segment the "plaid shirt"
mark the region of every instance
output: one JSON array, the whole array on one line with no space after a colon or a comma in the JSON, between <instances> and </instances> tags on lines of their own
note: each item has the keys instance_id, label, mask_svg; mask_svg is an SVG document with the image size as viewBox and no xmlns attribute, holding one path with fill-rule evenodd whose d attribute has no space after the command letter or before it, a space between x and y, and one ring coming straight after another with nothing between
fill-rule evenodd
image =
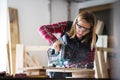
<instances>
[{"instance_id":1,"label":"plaid shirt","mask_svg":"<svg viewBox=\"0 0 120 80\"><path fill-rule=\"evenodd\" d=\"M44 25L39 28L39 33L40 31L41 36L43 36L43 38L47 40L49 44L53 44L57 39L54 35L54 33L60 33L60 35L63 33L66 27L66 21L62 22L60 22L48 25Z\"/></svg>"}]
</instances>

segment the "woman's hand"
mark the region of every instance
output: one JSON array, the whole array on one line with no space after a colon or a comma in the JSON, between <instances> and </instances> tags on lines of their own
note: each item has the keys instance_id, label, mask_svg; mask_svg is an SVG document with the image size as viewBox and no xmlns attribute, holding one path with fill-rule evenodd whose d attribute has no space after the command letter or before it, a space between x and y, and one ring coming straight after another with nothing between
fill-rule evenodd
<instances>
[{"instance_id":1,"label":"woman's hand","mask_svg":"<svg viewBox=\"0 0 120 80\"><path fill-rule=\"evenodd\" d=\"M59 52L60 50L60 45L63 43L61 42L57 40L58 41L55 41L52 47L57 51Z\"/></svg>"}]
</instances>

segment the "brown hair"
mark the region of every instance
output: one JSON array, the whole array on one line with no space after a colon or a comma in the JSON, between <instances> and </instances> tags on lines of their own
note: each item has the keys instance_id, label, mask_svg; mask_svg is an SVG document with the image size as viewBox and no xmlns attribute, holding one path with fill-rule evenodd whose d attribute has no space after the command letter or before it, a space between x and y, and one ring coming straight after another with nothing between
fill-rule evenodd
<instances>
[{"instance_id":1,"label":"brown hair","mask_svg":"<svg viewBox=\"0 0 120 80\"><path fill-rule=\"evenodd\" d=\"M78 20L83 19L87 21L89 23L90 23L91 26L90 31L85 37L82 41L83 42L87 42L88 40L88 39L92 38L91 48L92 47L96 46L95 45L96 39L95 28L96 24L96 20L95 16L92 12L88 11L83 11L78 14L73 22L72 26L70 30L70 31L67 32L68 35L72 38L74 38L76 34L76 24Z\"/></svg>"}]
</instances>

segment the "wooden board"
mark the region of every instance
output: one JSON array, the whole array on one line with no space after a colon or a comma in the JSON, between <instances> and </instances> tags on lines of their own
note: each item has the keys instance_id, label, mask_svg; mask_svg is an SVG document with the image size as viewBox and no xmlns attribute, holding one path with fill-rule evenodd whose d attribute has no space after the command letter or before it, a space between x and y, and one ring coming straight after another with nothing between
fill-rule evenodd
<instances>
[{"instance_id":1,"label":"wooden board","mask_svg":"<svg viewBox=\"0 0 120 80\"><path fill-rule=\"evenodd\" d=\"M28 67L20 69L23 70L35 70L46 69L47 71L58 72L88 72L86 71L90 72L94 71L94 69L90 69L82 68L69 68L55 67Z\"/></svg>"},{"instance_id":2,"label":"wooden board","mask_svg":"<svg viewBox=\"0 0 120 80\"><path fill-rule=\"evenodd\" d=\"M24 68L25 71L31 71L32 72L46 73L44 71L47 71L47 72L71 72L72 73L72 78L94 78L95 76L94 76L95 75L95 70L94 69L86 69L86 68L61 68L61 67L31 67L31 68L29 67L28 68ZM41 70L43 70L43 72ZM44 76L45 74L43 74ZM37 74L40 75L40 74ZM42 74L41 75L42 75ZM68 78L68 77L67 78Z\"/></svg>"},{"instance_id":3,"label":"wooden board","mask_svg":"<svg viewBox=\"0 0 120 80\"><path fill-rule=\"evenodd\" d=\"M18 10L13 8L9 8L9 19L10 23L9 32L9 48L10 60L10 64L11 68L10 66L11 70L10 68L11 72L10 70L11 74L14 73L15 73L15 67L16 63L15 65L16 61L16 56L15 58L16 54L16 44L20 43L19 35L19 31L18 20Z\"/></svg>"}]
</instances>

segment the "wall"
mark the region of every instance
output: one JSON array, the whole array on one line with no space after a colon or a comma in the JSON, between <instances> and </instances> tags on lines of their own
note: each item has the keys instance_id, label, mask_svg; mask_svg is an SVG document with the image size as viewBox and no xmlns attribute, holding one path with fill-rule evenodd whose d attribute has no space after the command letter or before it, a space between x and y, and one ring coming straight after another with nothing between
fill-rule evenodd
<instances>
[{"instance_id":1,"label":"wall","mask_svg":"<svg viewBox=\"0 0 120 80\"><path fill-rule=\"evenodd\" d=\"M8 21L7 17L8 19L7 12L7 0L2 1L4 0L0 0L0 73L2 71L6 71L7 64L6 66L7 58L7 51L6 47L7 43L7 28L8 24L6 23L8 23L7 19Z\"/></svg>"},{"instance_id":2,"label":"wall","mask_svg":"<svg viewBox=\"0 0 120 80\"><path fill-rule=\"evenodd\" d=\"M16 8L18 11L19 25L20 39L20 43L26 45L48 45L44 39L43 41L43 38L39 35L38 31L37 31L40 26L41 25L45 24L49 24L50 23L50 19L49 4L49 0L8 0L8 6L14 8ZM39 56L40 59L39 60L42 66L43 65L47 65L47 54L45 53L36 52L32 52L30 53L34 53L34 54ZM42 61L43 59L44 61L44 62Z\"/></svg>"},{"instance_id":3,"label":"wall","mask_svg":"<svg viewBox=\"0 0 120 80\"><path fill-rule=\"evenodd\" d=\"M95 6L101 5L114 2L118 0L92 0L88 1L79 3L72 2L71 5L71 20L74 20L75 17L78 13L79 9L90 7Z\"/></svg>"},{"instance_id":4,"label":"wall","mask_svg":"<svg viewBox=\"0 0 120 80\"><path fill-rule=\"evenodd\" d=\"M39 35L37 31L38 27L40 27L40 25L47 24L50 22L50 14L48 6L49 6L49 0L8 0L8 6L11 7L18 9L19 24L20 36L20 42L26 45L43 45L44 42L44 46L46 42L44 41L43 40Z\"/></svg>"},{"instance_id":5,"label":"wall","mask_svg":"<svg viewBox=\"0 0 120 80\"><path fill-rule=\"evenodd\" d=\"M68 18L68 12L67 8L68 4L67 1L63 0L51 0L51 23L53 23L61 21L66 21Z\"/></svg>"}]
</instances>

